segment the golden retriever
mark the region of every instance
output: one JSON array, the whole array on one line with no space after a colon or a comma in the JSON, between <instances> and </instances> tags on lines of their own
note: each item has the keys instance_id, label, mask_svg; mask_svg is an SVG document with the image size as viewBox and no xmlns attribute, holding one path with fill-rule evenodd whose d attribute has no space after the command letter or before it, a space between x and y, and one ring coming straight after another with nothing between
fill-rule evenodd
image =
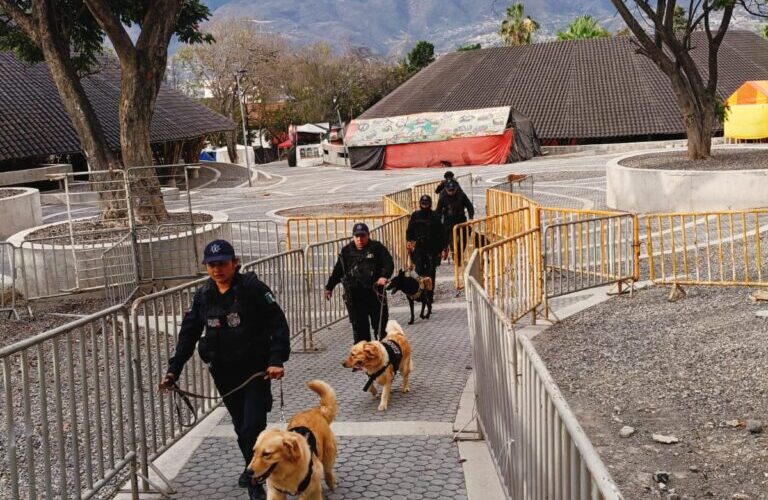
<instances>
[{"instance_id":1,"label":"golden retriever","mask_svg":"<svg viewBox=\"0 0 768 500\"><path fill-rule=\"evenodd\" d=\"M295 495L302 500L322 500L321 475L331 490L335 488L336 480L333 469L337 451L335 438L330 426L337 413L337 399L334 391L325 381L313 380L306 385L321 397L319 406L298 413L288 423L288 431L273 429L267 429L260 434L254 447L254 455L248 467L257 481L266 480L268 500L285 500L287 495ZM312 435L316 444L316 453L311 449Z\"/></svg>"},{"instance_id":2,"label":"golden retriever","mask_svg":"<svg viewBox=\"0 0 768 500\"><path fill-rule=\"evenodd\" d=\"M347 358L342 364L345 368L351 368L356 371L364 370L369 377L369 382L365 388L376 398L377 390L372 382L374 381L383 387L378 411L383 411L387 410L391 392L391 388L395 373L395 368L390 357L390 350L399 350L402 356L397 369L402 377L402 390L405 394L410 391L409 377L413 369L410 345L405 336L403 329L397 321L389 320L386 326L386 336L381 342L377 341L370 342L364 341L359 342L352 347Z\"/></svg>"}]
</instances>

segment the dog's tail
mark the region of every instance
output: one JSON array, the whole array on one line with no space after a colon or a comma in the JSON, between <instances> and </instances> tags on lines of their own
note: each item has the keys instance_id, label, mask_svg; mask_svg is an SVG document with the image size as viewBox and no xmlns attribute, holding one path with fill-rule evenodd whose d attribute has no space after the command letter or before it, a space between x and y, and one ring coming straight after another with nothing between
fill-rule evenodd
<instances>
[{"instance_id":1,"label":"dog's tail","mask_svg":"<svg viewBox=\"0 0 768 500\"><path fill-rule=\"evenodd\" d=\"M317 379L311 381L307 384L309 388L320 396L320 402L319 407L322 414L329 424L335 419L337 412L337 400L335 392L331 386L325 382Z\"/></svg>"},{"instance_id":2,"label":"dog's tail","mask_svg":"<svg viewBox=\"0 0 768 500\"><path fill-rule=\"evenodd\" d=\"M386 326L385 331L387 335L395 333L398 333L405 336L405 332L401 326L397 321L393 320L389 320Z\"/></svg>"}]
</instances>

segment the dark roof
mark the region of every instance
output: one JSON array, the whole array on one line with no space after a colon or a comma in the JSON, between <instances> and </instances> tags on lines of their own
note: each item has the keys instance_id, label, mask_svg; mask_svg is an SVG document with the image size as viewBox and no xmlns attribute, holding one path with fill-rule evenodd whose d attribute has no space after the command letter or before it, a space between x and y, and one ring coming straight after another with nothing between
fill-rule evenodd
<instances>
[{"instance_id":1,"label":"dark roof","mask_svg":"<svg viewBox=\"0 0 768 500\"><path fill-rule=\"evenodd\" d=\"M604 39L541 43L525 46L492 48L444 55L362 114L359 118L379 118L433 111L453 111L509 105L530 118L541 138L588 138L678 134L685 133L679 109L667 77L647 58L637 53L630 36ZM752 32L731 31L726 36L719 52L718 94L725 99L746 81L768 79L768 42ZM693 41L695 61L707 76L706 42L702 33L696 33Z\"/></svg>"},{"instance_id":2,"label":"dark roof","mask_svg":"<svg viewBox=\"0 0 768 500\"><path fill-rule=\"evenodd\" d=\"M12 53L0 51L0 160L17 159L55 154L75 153L80 151L80 142L61 102L57 89L52 80L46 64L29 65L17 59ZM235 129L236 125L232 121L163 84L159 93L151 127L151 142L156 143L196 138L209 133ZM83 80L83 84L106 135L109 146L117 151L120 147L119 140L118 109L120 86L119 66L113 60L104 60L99 71Z\"/></svg>"}]
</instances>

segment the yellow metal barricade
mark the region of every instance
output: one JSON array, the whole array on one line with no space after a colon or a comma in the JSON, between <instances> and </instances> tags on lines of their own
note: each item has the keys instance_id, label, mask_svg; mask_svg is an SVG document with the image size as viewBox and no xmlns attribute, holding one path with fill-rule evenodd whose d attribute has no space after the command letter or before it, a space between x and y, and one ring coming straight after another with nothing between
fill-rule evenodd
<instances>
[{"instance_id":1,"label":"yellow metal barricade","mask_svg":"<svg viewBox=\"0 0 768 500\"><path fill-rule=\"evenodd\" d=\"M522 208L529 208L533 209L539 206L536 203L520 194L510 192L499 189L491 189L486 190L486 215L496 215L508 212Z\"/></svg>"},{"instance_id":2,"label":"yellow metal barricade","mask_svg":"<svg viewBox=\"0 0 768 500\"><path fill-rule=\"evenodd\" d=\"M474 250L484 247L528 230L532 227L531 210L527 208L521 208L506 213L473 220L454 226L453 231L453 246L454 278L456 289L464 289L464 270L470 256Z\"/></svg>"},{"instance_id":3,"label":"yellow metal barricade","mask_svg":"<svg viewBox=\"0 0 768 500\"><path fill-rule=\"evenodd\" d=\"M651 281L661 284L734 285L768 286L768 209L749 210L654 214L642 216L648 263L648 271Z\"/></svg>"},{"instance_id":4,"label":"yellow metal barricade","mask_svg":"<svg viewBox=\"0 0 768 500\"><path fill-rule=\"evenodd\" d=\"M482 268L483 287L489 297L505 314L513 323L529 313L534 313L532 318L535 323L536 308L542 303L541 241L539 228L534 228L520 234L479 249L479 256Z\"/></svg>"},{"instance_id":5,"label":"yellow metal barricade","mask_svg":"<svg viewBox=\"0 0 768 500\"><path fill-rule=\"evenodd\" d=\"M358 222L364 222L371 228L381 225L400 216L393 214L368 214L359 216L344 215L325 217L299 217L289 218L285 225L287 250L302 248L308 245L333 240L345 237L351 237L351 231L354 224Z\"/></svg>"},{"instance_id":6,"label":"yellow metal barricade","mask_svg":"<svg viewBox=\"0 0 768 500\"><path fill-rule=\"evenodd\" d=\"M404 215L409 215L412 211L412 193L410 188L385 195L382 200L383 204L384 214L393 215L399 216Z\"/></svg>"}]
</instances>

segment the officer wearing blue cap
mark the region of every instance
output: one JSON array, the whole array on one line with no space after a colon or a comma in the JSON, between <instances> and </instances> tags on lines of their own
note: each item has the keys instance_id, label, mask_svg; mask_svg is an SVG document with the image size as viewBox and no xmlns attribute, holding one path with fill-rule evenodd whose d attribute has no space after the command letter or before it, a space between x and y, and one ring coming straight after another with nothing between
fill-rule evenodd
<instances>
[{"instance_id":1,"label":"officer wearing blue cap","mask_svg":"<svg viewBox=\"0 0 768 500\"><path fill-rule=\"evenodd\" d=\"M453 241L454 233L453 229L455 225L463 223L467 221L467 214L470 220L474 218L474 206L455 179L448 179L445 185L445 189L440 193L436 211L442 218L449 250L453 252ZM466 228L461 239L462 244L465 246L469 236L469 228ZM454 255L455 260L460 263L462 259L464 248L459 248L459 255Z\"/></svg>"},{"instance_id":2,"label":"officer wearing blue cap","mask_svg":"<svg viewBox=\"0 0 768 500\"><path fill-rule=\"evenodd\" d=\"M247 467L251 460L256 437L266 427L267 413L273 408L269 379L281 379L284 374L283 364L288 360L290 352L290 333L286 318L269 287L259 280L254 273L240 274L239 261L231 244L224 240L214 240L205 247L203 262L210 278L195 294L192 306L183 318L174 356L170 358L167 373L160 384L161 389L168 389L178 380L184 366L192 355L196 344L201 359L208 365L219 394L227 394L259 372L266 373L252 379L242 388L224 398L224 403L230 413L246 468L238 480L240 487L247 487L252 500L266 498L263 486L252 483Z\"/></svg>"},{"instance_id":3,"label":"officer wearing blue cap","mask_svg":"<svg viewBox=\"0 0 768 500\"><path fill-rule=\"evenodd\" d=\"M383 289L394 270L394 264L391 254L383 244L370 238L370 234L367 224L360 222L353 226L353 241L342 248L332 273L327 282L325 289L326 299L330 300L334 288L341 282L344 288L344 299L353 329L354 343L371 340L371 325L376 339L383 335L383 331L388 319L388 309Z\"/></svg>"}]
</instances>

